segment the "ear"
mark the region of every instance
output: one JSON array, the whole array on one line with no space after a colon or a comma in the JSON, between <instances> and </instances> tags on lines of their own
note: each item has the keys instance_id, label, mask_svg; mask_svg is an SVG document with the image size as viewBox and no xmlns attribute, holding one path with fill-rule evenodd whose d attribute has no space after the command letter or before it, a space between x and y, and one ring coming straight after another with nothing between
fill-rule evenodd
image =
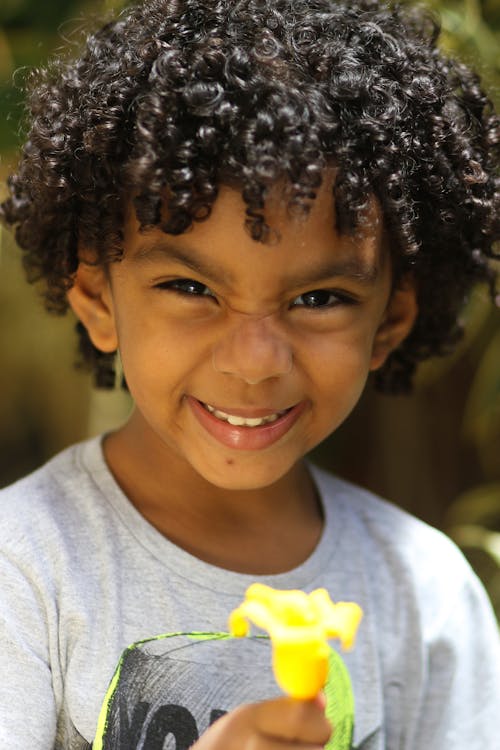
<instances>
[{"instance_id":1,"label":"ear","mask_svg":"<svg viewBox=\"0 0 500 750\"><path fill-rule=\"evenodd\" d=\"M392 292L382 321L375 335L370 366L370 370L377 370L384 364L390 354L400 345L410 332L415 322L418 312L416 285L413 279L405 277Z\"/></svg>"},{"instance_id":2,"label":"ear","mask_svg":"<svg viewBox=\"0 0 500 750\"><path fill-rule=\"evenodd\" d=\"M67 297L70 305L77 317L85 327L94 346L101 351L108 353L116 351L118 347L118 340L116 330L110 282L105 267L101 265L94 265L84 261L80 261L74 280L74 284L68 292Z\"/></svg>"}]
</instances>

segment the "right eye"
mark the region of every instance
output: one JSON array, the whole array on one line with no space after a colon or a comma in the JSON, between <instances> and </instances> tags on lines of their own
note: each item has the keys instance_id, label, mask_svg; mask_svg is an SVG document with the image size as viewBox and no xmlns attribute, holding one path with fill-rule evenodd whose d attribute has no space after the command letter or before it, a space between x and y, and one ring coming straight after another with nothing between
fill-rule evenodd
<instances>
[{"instance_id":1,"label":"right eye","mask_svg":"<svg viewBox=\"0 0 500 750\"><path fill-rule=\"evenodd\" d=\"M199 297L204 296L214 297L214 295L210 289L204 284L195 280L187 278L177 279L162 282L156 285L156 288L168 290L171 290L185 296Z\"/></svg>"}]
</instances>

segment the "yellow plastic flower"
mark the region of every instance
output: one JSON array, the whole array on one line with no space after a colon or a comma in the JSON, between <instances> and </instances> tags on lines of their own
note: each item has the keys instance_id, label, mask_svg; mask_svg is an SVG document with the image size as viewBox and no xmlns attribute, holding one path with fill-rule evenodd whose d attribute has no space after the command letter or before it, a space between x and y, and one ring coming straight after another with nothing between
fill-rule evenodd
<instances>
[{"instance_id":1,"label":"yellow plastic flower","mask_svg":"<svg viewBox=\"0 0 500 750\"><path fill-rule=\"evenodd\" d=\"M343 649L351 649L362 615L362 610L356 603L348 602L333 603L325 589L317 589L309 594L296 590L276 590L262 584L253 584L247 590L244 602L230 614L229 627L232 636L245 637L250 629L249 621L268 632L273 646L273 668L277 684L291 697L307 700L316 696L324 686L327 678L329 653L328 638L338 638Z\"/></svg>"}]
</instances>

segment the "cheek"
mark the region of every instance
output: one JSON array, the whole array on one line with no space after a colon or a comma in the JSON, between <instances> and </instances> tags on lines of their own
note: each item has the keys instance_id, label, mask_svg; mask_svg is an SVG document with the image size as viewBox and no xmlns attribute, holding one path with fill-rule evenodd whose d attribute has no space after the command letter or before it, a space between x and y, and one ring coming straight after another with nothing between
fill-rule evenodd
<instances>
[{"instance_id":1,"label":"cheek","mask_svg":"<svg viewBox=\"0 0 500 750\"><path fill-rule=\"evenodd\" d=\"M370 330L357 330L359 331L337 332L330 335L318 336L309 336L307 344L307 360L309 364L309 369L314 368L314 377L326 388L329 383L333 389L336 383L343 381L347 384L352 381L362 380L366 378L371 363L374 333Z\"/></svg>"},{"instance_id":2,"label":"cheek","mask_svg":"<svg viewBox=\"0 0 500 750\"><path fill-rule=\"evenodd\" d=\"M155 383L165 378L165 361L170 360L172 364L177 360L171 353L171 349L153 327L148 320L144 320L140 315L135 315L133 309L128 314L122 315L117 321L117 330L119 351L124 374L131 396L136 403L143 402L151 393Z\"/></svg>"},{"instance_id":3,"label":"cheek","mask_svg":"<svg viewBox=\"0 0 500 750\"><path fill-rule=\"evenodd\" d=\"M357 339L351 337L343 339L336 337L317 345L310 350L308 370L309 378L313 391L312 396L315 403L316 420L320 422L325 433L331 432L350 414L362 394L370 371L371 351L371 339L366 336L361 336Z\"/></svg>"},{"instance_id":4,"label":"cheek","mask_svg":"<svg viewBox=\"0 0 500 750\"><path fill-rule=\"evenodd\" d=\"M124 374L133 400L145 408L155 398L160 405L168 397L174 405L192 383L206 358L207 347L201 334L189 335L181 326L156 318L146 320L132 314L119 321L118 330L119 345Z\"/></svg>"}]
</instances>

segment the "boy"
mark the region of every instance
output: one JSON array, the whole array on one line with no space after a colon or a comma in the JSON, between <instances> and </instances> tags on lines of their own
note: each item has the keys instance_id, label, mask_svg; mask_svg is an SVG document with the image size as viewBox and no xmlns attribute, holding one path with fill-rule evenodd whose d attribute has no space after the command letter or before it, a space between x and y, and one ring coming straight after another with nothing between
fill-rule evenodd
<instances>
[{"instance_id":1,"label":"boy","mask_svg":"<svg viewBox=\"0 0 500 750\"><path fill-rule=\"evenodd\" d=\"M31 279L44 278L48 308L76 312L82 352L101 386L112 386L117 351L135 408L121 429L67 450L34 474L2 492L0 738L3 746L35 750L54 748L154 748L248 750L321 747L341 734L324 716L325 700L295 701L279 696L268 670L269 653L262 641L196 640L178 636L146 640L159 634L226 630L227 617L254 579L283 589L327 587L334 599L358 601L365 613L355 650L345 656L356 704L352 747L375 750L497 749L500 670L498 631L486 595L461 555L444 536L373 496L314 468L303 457L349 416L371 371L387 393L408 390L418 360L442 352L458 339L458 315L473 284L487 281L494 295L492 244L498 237L498 120L470 70L436 52L437 25L427 15L366 0L348 2L325 0L151 0L133 8L90 37L80 59L55 62L34 77L30 99L31 132L1 214L14 228ZM100 715L104 697L123 649L142 640L123 656Z\"/></svg>"}]
</instances>

